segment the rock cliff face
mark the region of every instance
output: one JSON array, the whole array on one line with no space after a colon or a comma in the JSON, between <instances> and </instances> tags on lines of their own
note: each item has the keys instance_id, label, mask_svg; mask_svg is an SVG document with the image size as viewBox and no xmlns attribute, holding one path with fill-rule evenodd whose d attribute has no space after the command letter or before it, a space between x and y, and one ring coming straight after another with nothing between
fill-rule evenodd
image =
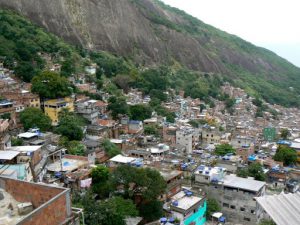
<instances>
[{"instance_id":1,"label":"rock cliff face","mask_svg":"<svg viewBox=\"0 0 300 225\"><path fill-rule=\"evenodd\" d=\"M285 73L288 66L297 71L297 69L284 60L269 51L254 46L236 37L216 29L176 9L167 6L155 0L0 0L0 7L7 8L17 11L42 27L72 43L80 44L90 49L104 50L131 58L143 65L150 65L158 63L171 63L178 62L192 69L209 72L231 73L232 67L241 68L253 74L264 73L272 73L272 79L281 80L280 73Z\"/></svg>"}]
</instances>

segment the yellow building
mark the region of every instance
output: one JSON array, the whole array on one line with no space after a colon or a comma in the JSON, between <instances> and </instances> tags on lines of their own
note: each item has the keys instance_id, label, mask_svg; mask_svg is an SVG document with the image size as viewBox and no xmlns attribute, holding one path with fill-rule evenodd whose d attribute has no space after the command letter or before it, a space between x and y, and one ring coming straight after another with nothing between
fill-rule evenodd
<instances>
[{"instance_id":1,"label":"yellow building","mask_svg":"<svg viewBox=\"0 0 300 225\"><path fill-rule=\"evenodd\" d=\"M69 97L65 97L67 98L54 99L46 100L44 103L44 110L45 114L49 116L52 121L52 125L56 126L58 124L59 120L58 118L59 114L60 111L65 108L72 112L74 111L74 102L73 98Z\"/></svg>"},{"instance_id":2,"label":"yellow building","mask_svg":"<svg viewBox=\"0 0 300 225\"><path fill-rule=\"evenodd\" d=\"M36 108L40 108L40 99L38 95L30 95L30 98L28 98L29 106L30 107Z\"/></svg>"}]
</instances>

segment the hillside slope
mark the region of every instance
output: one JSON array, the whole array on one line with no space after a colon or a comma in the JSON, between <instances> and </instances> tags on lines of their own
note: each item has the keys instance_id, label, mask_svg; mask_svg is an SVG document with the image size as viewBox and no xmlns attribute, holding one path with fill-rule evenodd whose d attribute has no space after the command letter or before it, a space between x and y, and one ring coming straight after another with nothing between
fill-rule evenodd
<instances>
[{"instance_id":1,"label":"hillside slope","mask_svg":"<svg viewBox=\"0 0 300 225\"><path fill-rule=\"evenodd\" d=\"M50 1L44 0L0 0L0 7L16 10L40 26L72 43L80 44L91 50L103 50L127 57L142 65L173 64L178 62L190 69L206 72L221 73L234 83L244 88L251 93L258 93L267 100L291 106L299 105L300 83L300 69L269 51L255 46L235 36L228 34L210 26L177 9L169 7L156 0L54 0Z\"/></svg>"}]
</instances>

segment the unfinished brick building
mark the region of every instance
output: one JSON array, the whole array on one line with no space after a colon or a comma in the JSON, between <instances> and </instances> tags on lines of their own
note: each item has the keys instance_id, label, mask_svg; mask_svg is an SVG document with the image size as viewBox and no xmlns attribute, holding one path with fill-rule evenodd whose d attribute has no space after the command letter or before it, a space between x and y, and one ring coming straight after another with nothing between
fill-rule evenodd
<instances>
[{"instance_id":1,"label":"unfinished brick building","mask_svg":"<svg viewBox=\"0 0 300 225\"><path fill-rule=\"evenodd\" d=\"M0 214L0 220L5 221L9 224L26 225L35 225L39 224L48 225L62 224L67 225L79 225L79 221L78 216L73 213L72 211L70 195L70 189L27 182L6 178L0 176L0 193L2 197L0 204L7 204L9 210L11 210L10 216Z\"/></svg>"}]
</instances>

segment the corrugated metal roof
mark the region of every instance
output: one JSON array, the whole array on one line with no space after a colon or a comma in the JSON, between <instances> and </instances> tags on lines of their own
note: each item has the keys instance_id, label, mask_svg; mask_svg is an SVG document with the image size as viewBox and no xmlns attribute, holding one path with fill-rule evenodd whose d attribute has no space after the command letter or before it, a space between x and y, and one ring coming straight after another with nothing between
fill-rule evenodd
<instances>
[{"instance_id":1,"label":"corrugated metal roof","mask_svg":"<svg viewBox=\"0 0 300 225\"><path fill-rule=\"evenodd\" d=\"M257 197L256 199L258 203L277 225L299 225L300 223L300 192L293 194L292 193L286 194L272 195L268 195L261 197Z\"/></svg>"}]
</instances>

